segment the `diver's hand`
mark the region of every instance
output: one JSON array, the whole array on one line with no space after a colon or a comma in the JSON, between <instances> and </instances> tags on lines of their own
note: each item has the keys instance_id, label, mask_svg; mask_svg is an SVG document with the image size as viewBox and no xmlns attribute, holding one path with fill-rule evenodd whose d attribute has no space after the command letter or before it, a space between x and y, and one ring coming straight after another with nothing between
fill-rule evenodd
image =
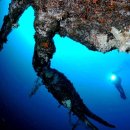
<instances>
[{"instance_id":1,"label":"diver's hand","mask_svg":"<svg viewBox=\"0 0 130 130\"><path fill-rule=\"evenodd\" d=\"M2 31L0 31L0 52L3 48L3 44L7 42L7 38L3 37Z\"/></svg>"}]
</instances>

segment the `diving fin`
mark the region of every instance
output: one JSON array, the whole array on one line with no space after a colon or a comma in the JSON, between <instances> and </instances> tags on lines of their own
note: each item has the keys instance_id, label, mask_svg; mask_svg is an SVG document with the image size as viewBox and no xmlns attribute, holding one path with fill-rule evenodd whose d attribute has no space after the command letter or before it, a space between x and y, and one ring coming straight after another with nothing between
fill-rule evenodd
<instances>
[{"instance_id":1,"label":"diving fin","mask_svg":"<svg viewBox=\"0 0 130 130\"><path fill-rule=\"evenodd\" d=\"M115 126L109 123L103 119L96 115L90 111L89 112L87 111L86 115L91 118L100 123L106 126L111 128L115 128Z\"/></svg>"}]
</instances>

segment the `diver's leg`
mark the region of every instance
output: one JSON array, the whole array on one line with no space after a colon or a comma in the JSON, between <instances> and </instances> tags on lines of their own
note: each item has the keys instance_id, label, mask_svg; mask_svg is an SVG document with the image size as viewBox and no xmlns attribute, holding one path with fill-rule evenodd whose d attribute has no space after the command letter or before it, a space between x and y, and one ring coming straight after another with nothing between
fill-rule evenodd
<instances>
[{"instance_id":1,"label":"diver's leg","mask_svg":"<svg viewBox=\"0 0 130 130\"><path fill-rule=\"evenodd\" d=\"M122 86L120 85L118 85L117 88L119 92L122 99L126 99L126 96Z\"/></svg>"},{"instance_id":2,"label":"diver's leg","mask_svg":"<svg viewBox=\"0 0 130 130\"><path fill-rule=\"evenodd\" d=\"M94 125L86 118L84 122L85 122L86 126L90 127L92 130L98 130L98 128Z\"/></svg>"}]
</instances>

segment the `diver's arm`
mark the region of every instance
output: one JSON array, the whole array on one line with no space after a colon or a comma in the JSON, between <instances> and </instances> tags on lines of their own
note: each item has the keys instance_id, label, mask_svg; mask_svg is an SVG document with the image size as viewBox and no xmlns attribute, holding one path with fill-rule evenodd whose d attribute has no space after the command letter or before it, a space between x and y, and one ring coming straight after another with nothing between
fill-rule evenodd
<instances>
[{"instance_id":1,"label":"diver's arm","mask_svg":"<svg viewBox=\"0 0 130 130\"><path fill-rule=\"evenodd\" d=\"M7 41L7 37L8 35L11 31L13 27L13 26L17 25L17 23L20 17L24 11L30 4L30 0L11 0L11 3L9 4L8 15L7 14L4 18L4 21L0 31L0 45L2 48L3 43Z\"/></svg>"}]
</instances>

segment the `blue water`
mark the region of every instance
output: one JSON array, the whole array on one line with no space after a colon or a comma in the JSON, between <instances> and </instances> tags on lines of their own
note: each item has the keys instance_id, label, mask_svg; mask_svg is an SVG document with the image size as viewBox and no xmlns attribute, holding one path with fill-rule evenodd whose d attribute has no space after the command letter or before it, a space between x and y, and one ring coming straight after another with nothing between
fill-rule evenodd
<instances>
[{"instance_id":1,"label":"blue water","mask_svg":"<svg viewBox=\"0 0 130 130\"><path fill-rule=\"evenodd\" d=\"M62 107L58 108L58 103L46 89L44 86L40 88L34 97L30 98L28 96L32 88L37 77L35 72L32 66L32 60L34 44L34 37L33 39L34 31L33 26L34 16L34 12L31 7L26 10L22 16L19 21L20 26L12 31L9 36L7 44L4 46L4 50L0 54L0 118L9 129L7 130L17 130L15 129L24 130L70 130L71 126L69 122L68 110ZM118 127L114 130L130 130L130 82L129 78L130 72L130 55L125 53L120 53L116 50L105 54L100 53L91 51L82 45L66 37L62 39L59 35L55 35L54 40L57 50L53 57L51 66L57 69L65 74L72 82L86 105L95 113L110 122L116 125ZM118 92L113 85L109 79L110 75L114 71L118 71L118 73L122 79L122 84L128 98L125 101L121 99ZM0 0L0 27L1 27L3 18L6 13L7 15L7 10L10 0ZM110 129L94 121L92 122L101 130L110 130ZM81 123L76 130L85 130L85 126Z\"/></svg>"}]
</instances>

